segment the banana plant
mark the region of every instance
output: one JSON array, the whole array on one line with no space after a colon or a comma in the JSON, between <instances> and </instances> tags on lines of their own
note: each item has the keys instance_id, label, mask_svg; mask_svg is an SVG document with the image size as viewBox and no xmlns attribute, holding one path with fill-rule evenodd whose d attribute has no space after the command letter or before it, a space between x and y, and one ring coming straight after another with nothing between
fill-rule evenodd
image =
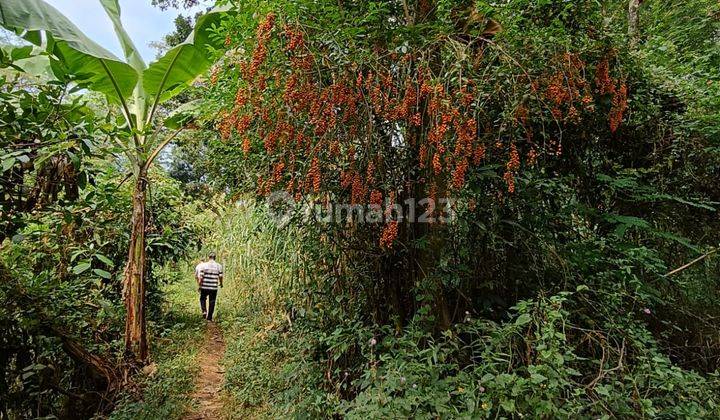
<instances>
[{"instance_id":1,"label":"banana plant","mask_svg":"<svg viewBox=\"0 0 720 420\"><path fill-rule=\"evenodd\" d=\"M222 41L213 36L213 32L229 12L229 8L216 8L199 18L193 32L185 42L173 48L155 62L147 66L121 22L121 10L118 0L99 0L110 19L123 50L125 59L120 59L85 35L79 28L52 6L42 0L0 0L0 22L2 26L20 35L29 42L40 48L50 73L60 80L71 81L80 89L87 89L103 94L110 105L115 106L121 115L121 132L126 133L113 140L122 148L132 168L134 182L132 222L127 264L124 273L124 295L126 310L125 347L128 356L141 363L148 359L145 312L146 238L146 198L149 168L162 150L184 127L168 131L156 115L159 105L181 92L210 67ZM35 59L35 65L24 70L41 68Z\"/></svg>"}]
</instances>

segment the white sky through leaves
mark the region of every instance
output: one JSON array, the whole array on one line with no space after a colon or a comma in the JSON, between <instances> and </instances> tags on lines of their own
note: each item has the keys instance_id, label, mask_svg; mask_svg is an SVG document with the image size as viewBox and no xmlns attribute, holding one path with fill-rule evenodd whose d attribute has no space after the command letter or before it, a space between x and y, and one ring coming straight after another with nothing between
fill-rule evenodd
<instances>
[{"instance_id":1,"label":"white sky through leaves","mask_svg":"<svg viewBox=\"0 0 720 420\"><path fill-rule=\"evenodd\" d=\"M171 9L164 11L152 6L150 0L120 0L123 24L146 62L154 61L157 52L149 46L149 42L158 41L166 34L174 30L173 22L176 16L181 13L186 16L190 14L194 15L198 10L213 3L205 0L204 5L190 10L179 10ZM119 57L123 59L123 53L114 33L112 25L98 0L46 0L79 27L87 36Z\"/></svg>"}]
</instances>

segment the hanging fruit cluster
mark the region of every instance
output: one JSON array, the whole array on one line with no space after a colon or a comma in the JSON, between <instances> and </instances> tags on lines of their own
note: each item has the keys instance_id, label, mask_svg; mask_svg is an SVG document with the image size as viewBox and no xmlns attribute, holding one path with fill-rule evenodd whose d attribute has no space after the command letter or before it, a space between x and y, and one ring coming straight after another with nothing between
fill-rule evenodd
<instances>
[{"instance_id":1,"label":"hanging fruit cluster","mask_svg":"<svg viewBox=\"0 0 720 420\"><path fill-rule=\"evenodd\" d=\"M615 133L621 124L626 110L628 106L627 97L628 93L626 83L621 79L613 79L610 74L609 58L605 58L597 65L596 70L595 82L597 93L603 96L609 95L611 98L612 106L609 113L609 125L611 132Z\"/></svg>"},{"instance_id":2,"label":"hanging fruit cluster","mask_svg":"<svg viewBox=\"0 0 720 420\"><path fill-rule=\"evenodd\" d=\"M595 88L585 78L586 64L575 55L567 53L554 73L530 82L532 100L526 100L515 107L512 125L522 134L521 138L497 135L496 121L485 113L479 89L483 81L472 77L438 77L434 75L423 52L391 53L376 50L375 61L340 65L315 56L301 27L288 25L276 29L276 15L270 14L258 25L254 49L248 60L235 64L240 70L234 100L216 121L221 139L230 142L238 141L244 156L257 152L267 164L267 174L258 179L257 192L263 196L282 188L298 199L306 194L333 193L336 200L347 198L351 204L376 205L412 184L431 198L456 193L464 188L475 168L490 160L503 162L504 191L511 194L517 190L516 178L523 164L518 141L522 141L526 165L533 166L543 150L532 140L538 124L534 115L549 111L553 118L564 123L578 122L584 113L594 112L597 95L612 95L611 130L616 130L627 107L627 90L624 84L610 78L607 60L597 66ZM398 221L388 221L382 229L380 245L390 248L398 235ZM393 157L402 153L404 161L416 169L412 179L405 168L404 179L398 179ZM552 153L560 154L559 142Z\"/></svg>"},{"instance_id":3,"label":"hanging fruit cluster","mask_svg":"<svg viewBox=\"0 0 720 420\"><path fill-rule=\"evenodd\" d=\"M596 112L596 97L601 99L609 97L612 105L608 115L609 128L612 133L616 132L621 124L627 109L627 86L621 78L612 78L610 68L610 59L606 56L595 67L595 76L594 85L585 77L588 71L587 64L576 54L567 53L553 61L561 64L560 68L554 73L544 78L544 86L539 83L533 83L533 91L541 90L544 98L551 107L551 114L557 120L569 123L578 123L582 118L582 113L591 114Z\"/></svg>"}]
</instances>

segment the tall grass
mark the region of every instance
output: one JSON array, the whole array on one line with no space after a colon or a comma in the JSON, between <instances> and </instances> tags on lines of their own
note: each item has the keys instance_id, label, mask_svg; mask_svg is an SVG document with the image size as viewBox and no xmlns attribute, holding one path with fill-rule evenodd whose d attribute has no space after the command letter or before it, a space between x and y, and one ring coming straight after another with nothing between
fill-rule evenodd
<instances>
[{"instance_id":1,"label":"tall grass","mask_svg":"<svg viewBox=\"0 0 720 420\"><path fill-rule=\"evenodd\" d=\"M255 313L279 309L281 296L289 290L294 290L301 275L306 272L299 248L300 232L295 226L280 227L266 215L262 205L250 200L235 205L222 208L215 213L214 221L200 256L202 258L212 251L216 252L220 263L224 265L225 277L225 285L220 294L219 302L224 315L241 316L240 312Z\"/></svg>"},{"instance_id":2,"label":"tall grass","mask_svg":"<svg viewBox=\"0 0 720 420\"><path fill-rule=\"evenodd\" d=\"M269 218L262 204L249 200L236 205L223 206L202 216L210 220L209 231L198 259L214 251L225 272L224 286L218 294L216 319L223 331L227 347L223 363L225 367L225 418L275 418L289 415L298 401L309 399L308 394L317 388L323 371L313 364L310 341L307 336L293 328L288 305L292 302L293 306L301 304L302 291L311 277L310 258L304 258L301 245L305 234L313 235L294 225L281 227Z\"/></svg>"}]
</instances>

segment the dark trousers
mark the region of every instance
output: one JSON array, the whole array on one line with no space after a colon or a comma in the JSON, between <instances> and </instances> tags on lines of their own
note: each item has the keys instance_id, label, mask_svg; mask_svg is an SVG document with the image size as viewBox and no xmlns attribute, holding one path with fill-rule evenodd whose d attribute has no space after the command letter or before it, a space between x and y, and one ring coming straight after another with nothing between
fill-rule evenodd
<instances>
[{"instance_id":1,"label":"dark trousers","mask_svg":"<svg viewBox=\"0 0 720 420\"><path fill-rule=\"evenodd\" d=\"M217 290L200 289L200 305L201 309L207 320L212 320L216 301L217 294ZM209 298L209 308L210 309L206 310L206 299Z\"/></svg>"}]
</instances>

